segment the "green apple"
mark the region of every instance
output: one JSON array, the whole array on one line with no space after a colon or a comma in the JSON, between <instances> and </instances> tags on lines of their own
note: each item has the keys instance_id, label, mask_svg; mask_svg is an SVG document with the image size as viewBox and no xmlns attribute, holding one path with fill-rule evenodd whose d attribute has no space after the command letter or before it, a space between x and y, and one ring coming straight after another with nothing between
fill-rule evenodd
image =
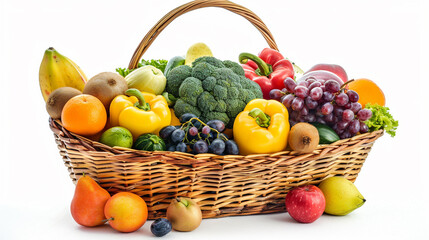
<instances>
[{"instance_id":1,"label":"green apple","mask_svg":"<svg viewBox=\"0 0 429 240\"><path fill-rule=\"evenodd\" d=\"M192 231L197 228L200 224L202 220L202 213L200 208L196 202L189 198L183 197L178 197L173 199L171 203L167 209L167 218L171 223L174 230L178 231L187 232Z\"/></svg>"}]
</instances>

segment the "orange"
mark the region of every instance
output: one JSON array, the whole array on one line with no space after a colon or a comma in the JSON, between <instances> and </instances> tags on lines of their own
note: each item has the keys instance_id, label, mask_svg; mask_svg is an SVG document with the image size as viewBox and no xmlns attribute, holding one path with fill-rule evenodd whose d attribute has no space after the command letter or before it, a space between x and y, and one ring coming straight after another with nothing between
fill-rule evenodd
<instances>
[{"instance_id":1,"label":"orange","mask_svg":"<svg viewBox=\"0 0 429 240\"><path fill-rule=\"evenodd\" d=\"M357 92L359 96L359 100L358 101L362 106L363 107L368 103L377 104L381 106L385 106L385 97L383 92L376 84L376 83L368 79L362 78L361 79L357 79L353 81L348 84L348 88L349 90L353 90Z\"/></svg>"},{"instance_id":2,"label":"orange","mask_svg":"<svg viewBox=\"0 0 429 240\"><path fill-rule=\"evenodd\" d=\"M137 230L143 226L147 219L148 215L148 211L146 203L141 197L133 193L127 192L119 192L112 196L106 203L104 209L104 214L107 219L110 226L118 231L123 232L132 232Z\"/></svg>"},{"instance_id":3,"label":"orange","mask_svg":"<svg viewBox=\"0 0 429 240\"><path fill-rule=\"evenodd\" d=\"M62 111L61 119L64 127L68 130L72 132L80 135L87 136L93 135L99 132L103 129L106 124L107 120L107 114L103 104L99 99L91 95L82 94L74 97L69 100L65 105Z\"/></svg>"}]
</instances>

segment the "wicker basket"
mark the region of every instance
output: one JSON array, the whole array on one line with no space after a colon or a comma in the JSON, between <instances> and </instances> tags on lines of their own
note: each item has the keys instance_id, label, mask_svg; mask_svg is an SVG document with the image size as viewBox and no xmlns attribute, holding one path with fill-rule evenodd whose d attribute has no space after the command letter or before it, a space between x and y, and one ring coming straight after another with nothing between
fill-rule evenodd
<instances>
[{"instance_id":1,"label":"wicker basket","mask_svg":"<svg viewBox=\"0 0 429 240\"><path fill-rule=\"evenodd\" d=\"M341 140L329 145L319 145L314 152L307 154L300 154L290 151L285 151L272 154L262 154L243 156L238 155L222 156L211 154L202 154L194 155L185 153L161 151L152 152L121 148L113 148L70 132L63 128L60 121L50 119L49 123L64 162L69 171L71 179L75 182L85 173L93 178L112 194L122 191L132 192L142 197L148 205L149 219L154 219L165 215L165 210L175 196L187 196L199 203L203 213L203 218L270 213L285 211L284 198L290 188L307 184L317 184L324 179L333 176L343 176L351 181L355 180L376 139L383 135L383 130L359 135L352 138ZM221 7L242 16L251 22L262 34L271 48L278 49L270 32L262 21L251 11L241 6L225 0L198 0L183 5L173 10L163 17L146 35L132 57L129 68L135 68L141 57L157 36L169 23L182 14L199 8L210 7Z\"/></svg>"}]
</instances>

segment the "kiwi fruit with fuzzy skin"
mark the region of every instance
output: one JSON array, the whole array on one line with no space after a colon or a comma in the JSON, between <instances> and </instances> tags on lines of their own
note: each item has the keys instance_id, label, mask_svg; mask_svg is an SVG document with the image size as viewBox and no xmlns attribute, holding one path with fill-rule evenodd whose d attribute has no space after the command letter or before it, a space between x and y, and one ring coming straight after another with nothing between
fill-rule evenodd
<instances>
[{"instance_id":1,"label":"kiwi fruit with fuzzy skin","mask_svg":"<svg viewBox=\"0 0 429 240\"><path fill-rule=\"evenodd\" d=\"M127 89L128 89L128 85L126 81L123 77L118 74L111 72L103 72L96 75L89 80L86 84L83 90L83 93L92 95L98 98L102 102L105 107L107 112L109 112L109 107L112 100L118 95L124 94Z\"/></svg>"},{"instance_id":2,"label":"kiwi fruit with fuzzy skin","mask_svg":"<svg viewBox=\"0 0 429 240\"><path fill-rule=\"evenodd\" d=\"M75 96L82 94L82 92L77 89L70 87L62 87L57 89L50 93L46 102L46 109L49 115L54 119L60 119L61 117L62 110L64 106L67 102L70 99Z\"/></svg>"},{"instance_id":3,"label":"kiwi fruit with fuzzy skin","mask_svg":"<svg viewBox=\"0 0 429 240\"><path fill-rule=\"evenodd\" d=\"M312 125L308 123L301 122L294 125L291 129L289 133L288 140L289 145L293 151L297 151L301 153L310 153L314 151L318 145L319 141L319 134L317 128Z\"/></svg>"}]
</instances>

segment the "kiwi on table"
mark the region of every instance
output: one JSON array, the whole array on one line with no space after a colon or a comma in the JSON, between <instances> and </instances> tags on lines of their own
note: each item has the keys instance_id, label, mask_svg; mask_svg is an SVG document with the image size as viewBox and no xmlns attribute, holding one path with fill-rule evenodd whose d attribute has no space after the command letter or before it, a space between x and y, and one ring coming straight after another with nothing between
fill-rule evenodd
<instances>
[{"instance_id":1,"label":"kiwi on table","mask_svg":"<svg viewBox=\"0 0 429 240\"><path fill-rule=\"evenodd\" d=\"M314 151L318 145L319 141L319 134L317 128L310 124L305 122L301 122L294 125L291 129L289 133L288 140L289 145L293 151L297 151L303 153L310 153Z\"/></svg>"},{"instance_id":2,"label":"kiwi on table","mask_svg":"<svg viewBox=\"0 0 429 240\"><path fill-rule=\"evenodd\" d=\"M62 109L68 100L75 96L82 94L82 92L77 89L70 87L62 87L53 91L49 96L46 102L46 109L48 113L53 119L57 119L61 118Z\"/></svg>"},{"instance_id":3,"label":"kiwi on table","mask_svg":"<svg viewBox=\"0 0 429 240\"><path fill-rule=\"evenodd\" d=\"M117 95L124 94L128 87L126 80L118 74L111 72L103 72L96 75L89 80L86 84L83 90L83 93L92 95L98 98L102 102L105 107L107 112L109 112L109 107L111 102Z\"/></svg>"}]
</instances>

